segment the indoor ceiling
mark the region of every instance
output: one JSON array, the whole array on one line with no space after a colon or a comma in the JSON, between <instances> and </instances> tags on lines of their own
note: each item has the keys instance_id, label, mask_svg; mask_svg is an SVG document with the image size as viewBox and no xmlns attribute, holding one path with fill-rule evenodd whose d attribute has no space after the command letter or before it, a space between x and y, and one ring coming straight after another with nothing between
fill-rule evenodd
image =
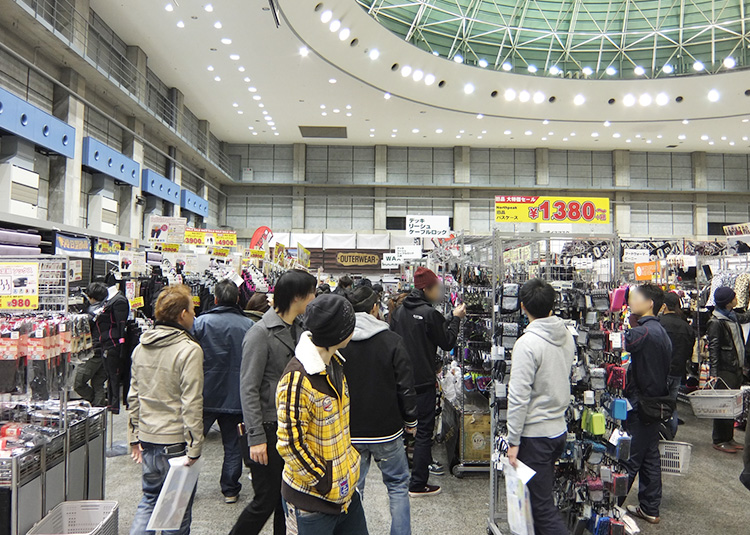
<instances>
[{"instance_id":1,"label":"indoor ceiling","mask_svg":"<svg viewBox=\"0 0 750 535\"><path fill-rule=\"evenodd\" d=\"M509 0L357 0L371 16L403 39L426 51L461 63L487 68L538 75L595 78L629 78L705 74L747 66L749 38L746 27L750 22L750 14L745 12L747 0Z\"/></svg>"},{"instance_id":2,"label":"indoor ceiling","mask_svg":"<svg viewBox=\"0 0 750 535\"><path fill-rule=\"evenodd\" d=\"M280 27L275 26L273 14L264 2L223 0L210 4L200 0L91 0L91 7L129 44L141 46L149 57L149 66L167 85L179 88L185 94L185 103L198 117L209 119L212 131L223 141L238 143L316 143L362 145L456 146L590 149L672 150L685 151L746 152L750 144L750 69L704 76L628 79L573 79L473 68L419 49L376 22L355 0L278 0ZM303 138L298 127L346 127L347 138Z\"/></svg>"}]
</instances>

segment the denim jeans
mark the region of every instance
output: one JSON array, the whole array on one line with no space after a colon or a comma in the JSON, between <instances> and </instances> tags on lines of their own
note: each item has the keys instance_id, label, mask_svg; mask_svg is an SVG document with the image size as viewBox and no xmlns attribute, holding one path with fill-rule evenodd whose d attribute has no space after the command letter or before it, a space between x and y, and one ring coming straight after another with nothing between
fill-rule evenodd
<instances>
[{"instance_id":1,"label":"denim jeans","mask_svg":"<svg viewBox=\"0 0 750 535\"><path fill-rule=\"evenodd\" d=\"M176 457L185 456L185 444L177 445L163 445L142 443L143 450L142 455L143 459L142 468L143 473L142 480L143 497L137 508L130 531L130 535L156 535L156 531L147 531L147 526L170 468L169 460ZM194 491L189 503L180 530L164 531L160 535L189 535L192 516L192 507L195 495Z\"/></svg>"},{"instance_id":2,"label":"denim jeans","mask_svg":"<svg viewBox=\"0 0 750 535\"><path fill-rule=\"evenodd\" d=\"M682 380L682 377L678 376L668 376L667 382L669 390L669 394L673 399L677 400L677 398ZM678 430L679 421L677 409L676 408L669 423L673 438L676 435Z\"/></svg>"},{"instance_id":3,"label":"denim jeans","mask_svg":"<svg viewBox=\"0 0 750 535\"><path fill-rule=\"evenodd\" d=\"M303 511L284 501L284 509L286 514L287 532L299 535L369 535L359 490L355 491L347 512L336 515Z\"/></svg>"},{"instance_id":4,"label":"denim jeans","mask_svg":"<svg viewBox=\"0 0 750 535\"><path fill-rule=\"evenodd\" d=\"M373 444L353 444L361 456L360 477L358 488L363 498L366 479L370 466L371 460L374 459L381 471L383 480L387 488L390 503L391 525L390 535L411 535L409 491L409 480L410 476L407 456L405 451L403 436L388 442Z\"/></svg>"},{"instance_id":5,"label":"denim jeans","mask_svg":"<svg viewBox=\"0 0 750 535\"><path fill-rule=\"evenodd\" d=\"M630 458L624 464L629 476L628 491L633 484L637 475L639 480L639 504L643 512L648 515L658 517L662 498L661 462L659 449L660 433L660 427L658 423L644 424L635 409L628 413L628 418L626 422L626 429L632 437ZM620 497L620 506L624 503L626 497Z\"/></svg>"},{"instance_id":6,"label":"denim jeans","mask_svg":"<svg viewBox=\"0 0 750 535\"><path fill-rule=\"evenodd\" d=\"M222 494L226 497L233 497L238 496L242 488L240 481L243 469L242 455L237 427L243 421L242 414L214 413L204 411L203 417L204 427L204 436L208 434L215 421L219 422L224 452L220 483Z\"/></svg>"}]
</instances>

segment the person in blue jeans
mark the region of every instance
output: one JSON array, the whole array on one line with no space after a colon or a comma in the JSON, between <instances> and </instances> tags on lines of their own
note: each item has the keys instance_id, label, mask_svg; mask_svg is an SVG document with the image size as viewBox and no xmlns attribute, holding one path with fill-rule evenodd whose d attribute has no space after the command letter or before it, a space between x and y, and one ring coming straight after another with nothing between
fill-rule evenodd
<instances>
[{"instance_id":1,"label":"person in blue jeans","mask_svg":"<svg viewBox=\"0 0 750 535\"><path fill-rule=\"evenodd\" d=\"M162 290L155 304L156 325L141 336L141 342L133 352L129 408L128 436L133 460L142 465L142 483L143 497L137 509L129 535L154 535L155 531L147 531L147 526L169 471L169 459L185 456L185 466L192 466L201 456L203 440L203 350L190 332L195 318L190 288L183 285L172 285ZM179 530L163 531L161 535L189 535L194 491Z\"/></svg>"},{"instance_id":2,"label":"person in blue jeans","mask_svg":"<svg viewBox=\"0 0 750 535\"><path fill-rule=\"evenodd\" d=\"M389 495L391 519L391 535L410 535L409 468L403 437L404 429L412 435L416 433L417 421L417 406L411 362L401 337L390 330L388 324L379 320L379 295L370 287L360 286L346 296L355 309L356 323L352 341L341 352L345 359L344 369L351 391L351 423L352 443L361 456L359 489L364 497L365 482L372 459L378 464Z\"/></svg>"}]
</instances>

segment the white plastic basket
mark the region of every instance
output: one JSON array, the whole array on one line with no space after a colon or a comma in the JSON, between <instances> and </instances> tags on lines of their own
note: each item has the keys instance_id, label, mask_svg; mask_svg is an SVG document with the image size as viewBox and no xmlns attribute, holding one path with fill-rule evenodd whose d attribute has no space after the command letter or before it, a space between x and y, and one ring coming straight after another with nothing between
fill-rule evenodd
<instances>
[{"instance_id":1,"label":"white plastic basket","mask_svg":"<svg viewBox=\"0 0 750 535\"><path fill-rule=\"evenodd\" d=\"M693 392L687 395L694 413L697 418L721 419L734 419L741 415L743 411L743 391L737 390L724 389L726 390L714 389L712 385L711 388Z\"/></svg>"},{"instance_id":2,"label":"white plastic basket","mask_svg":"<svg viewBox=\"0 0 750 535\"><path fill-rule=\"evenodd\" d=\"M118 535L118 502L112 501L71 501L59 504L43 519L30 530L26 535Z\"/></svg>"},{"instance_id":3,"label":"white plastic basket","mask_svg":"<svg viewBox=\"0 0 750 535\"><path fill-rule=\"evenodd\" d=\"M680 475L686 475L688 471L692 448L692 444L680 442L668 441L660 441L659 448L661 459L661 469L663 474Z\"/></svg>"}]
</instances>

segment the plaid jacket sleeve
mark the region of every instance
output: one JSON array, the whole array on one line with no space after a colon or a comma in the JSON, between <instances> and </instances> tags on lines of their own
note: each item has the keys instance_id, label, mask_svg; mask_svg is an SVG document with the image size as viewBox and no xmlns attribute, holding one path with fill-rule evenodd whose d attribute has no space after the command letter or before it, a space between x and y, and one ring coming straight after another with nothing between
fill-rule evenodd
<instances>
[{"instance_id":1,"label":"plaid jacket sleeve","mask_svg":"<svg viewBox=\"0 0 750 535\"><path fill-rule=\"evenodd\" d=\"M293 473L296 480L307 486L314 487L326 477L326 465L314 455L306 442L306 434L312 418L313 397L314 393L308 380L299 372L295 371L284 375L278 384L277 395L278 435L277 450Z\"/></svg>"}]
</instances>

